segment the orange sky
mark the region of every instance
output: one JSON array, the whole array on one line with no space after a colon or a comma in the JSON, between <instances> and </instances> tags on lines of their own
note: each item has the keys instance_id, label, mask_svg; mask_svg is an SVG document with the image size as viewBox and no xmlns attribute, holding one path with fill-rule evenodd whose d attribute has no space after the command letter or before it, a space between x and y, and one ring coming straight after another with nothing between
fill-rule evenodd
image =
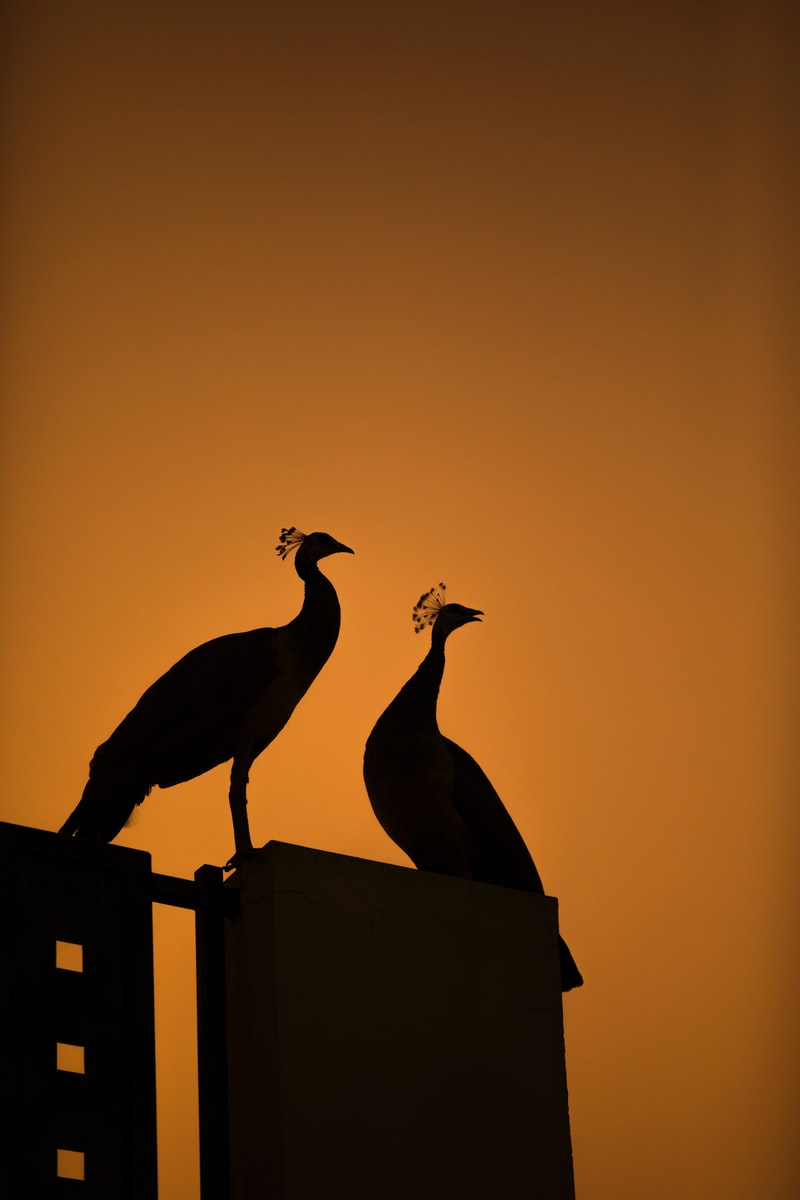
<instances>
[{"instance_id":1,"label":"orange sky","mask_svg":"<svg viewBox=\"0 0 800 1200\"><path fill-rule=\"evenodd\" d=\"M4 79L3 629L2 818L55 829L78 799L91 754L152 680L190 647L219 633L290 620L300 605L300 581L272 551L282 524L329 531L357 552L326 563L343 603L343 630L334 655L288 727L251 772L252 835L404 864L373 818L360 777L363 743L375 718L418 664L427 642L412 635L411 605L441 578L451 599L485 610L484 623L453 635L440 704L440 725L483 764L528 840L587 984L564 1000L577 1192L581 1200L794 1198L797 975L789 707L790 411L782 396L787 318L781 280L788 103L788 15L777 5L576 4L555 13L524 2L341 3L8 4ZM196 1200L189 916L159 909L157 939L162 1200ZM151 798L119 842L151 851L155 870L189 876L199 864L224 862L232 849L225 769Z\"/></svg>"}]
</instances>

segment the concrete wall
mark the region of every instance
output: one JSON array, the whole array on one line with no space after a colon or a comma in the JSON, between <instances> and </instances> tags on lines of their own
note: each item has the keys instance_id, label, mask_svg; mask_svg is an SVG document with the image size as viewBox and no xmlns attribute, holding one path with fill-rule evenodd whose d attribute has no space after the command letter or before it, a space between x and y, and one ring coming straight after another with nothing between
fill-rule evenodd
<instances>
[{"instance_id":1,"label":"concrete wall","mask_svg":"<svg viewBox=\"0 0 800 1200\"><path fill-rule=\"evenodd\" d=\"M226 921L232 1200L495 1200L570 1200L574 1195L566 1083L555 900L279 843L271 843L229 881L242 890L239 914Z\"/></svg>"}]
</instances>

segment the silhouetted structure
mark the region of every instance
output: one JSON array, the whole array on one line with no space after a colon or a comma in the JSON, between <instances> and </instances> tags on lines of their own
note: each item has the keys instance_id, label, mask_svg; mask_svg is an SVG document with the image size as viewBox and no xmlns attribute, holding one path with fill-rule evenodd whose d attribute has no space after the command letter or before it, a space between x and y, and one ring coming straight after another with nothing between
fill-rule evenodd
<instances>
[{"instance_id":1,"label":"silhouetted structure","mask_svg":"<svg viewBox=\"0 0 800 1200\"><path fill-rule=\"evenodd\" d=\"M3 1190L10 1197L37 1197L80 1194L89 1199L154 1200L156 1193L156 1151L152 928L148 854L119 846L111 856L105 847L70 844L50 833L13 826L1 826L0 869L3 912L4 964L2 989L3 1069L13 1072L13 1089L3 1096L3 1132L10 1134L8 1151L3 1154Z\"/></svg>"},{"instance_id":2,"label":"silhouetted structure","mask_svg":"<svg viewBox=\"0 0 800 1200\"><path fill-rule=\"evenodd\" d=\"M559 971L557 905L555 899L274 842L251 854L223 886L221 867L203 866L191 881L155 874L147 853L0 823L0 901L4 910L0 1015L6 1038L1 1063L3 1195L28 1199L77 1196L90 1200L157 1200L152 903L160 902L196 910L200 1200L319 1200L320 1196L364 1200L485 1200L489 1196L574 1200Z\"/></svg>"},{"instance_id":3,"label":"silhouetted structure","mask_svg":"<svg viewBox=\"0 0 800 1200\"><path fill-rule=\"evenodd\" d=\"M437 720L437 701L445 664L445 642L450 633L468 623L481 620L482 611L446 602L443 583L422 596L413 611L416 633L432 623L431 647L417 670L379 718L367 739L364 758L364 779L374 813L389 836L420 869L542 894L544 887L530 853L494 787L475 760L457 744L440 733ZM562 990L567 991L584 983L565 941L560 939Z\"/></svg>"},{"instance_id":4,"label":"silhouetted structure","mask_svg":"<svg viewBox=\"0 0 800 1200\"><path fill-rule=\"evenodd\" d=\"M340 608L335 589L316 564L327 555L353 551L324 532L305 535L293 528L282 530L277 552L283 558L296 547L295 567L305 586L303 605L298 615L287 625L225 635L198 646L183 657L142 695L138 703L94 754L82 798L59 832L102 841L112 841L154 785L164 788L185 782L232 758L229 798L233 822L236 857L252 851L247 811L248 772L257 756L274 740L329 657L337 641L340 625Z\"/></svg>"},{"instance_id":5,"label":"silhouetted structure","mask_svg":"<svg viewBox=\"0 0 800 1200\"><path fill-rule=\"evenodd\" d=\"M148 852L63 837L44 831L0 822L0 902L3 911L0 1019L5 1034L0 1095L4 1116L0 1126L3 1195L24 1200L77 1196L89 1200L157 1200L157 1180L152 903L156 902L195 910L201 1200L228 1200L229 1186L224 940L224 920L237 907L238 891L223 887L221 867L199 867L194 881L153 873Z\"/></svg>"},{"instance_id":6,"label":"silhouetted structure","mask_svg":"<svg viewBox=\"0 0 800 1200\"><path fill-rule=\"evenodd\" d=\"M559 968L557 902L550 898L272 841L235 873L241 884L239 911L226 922L231 1162L231 1200L389 1200L574 1200Z\"/></svg>"}]
</instances>

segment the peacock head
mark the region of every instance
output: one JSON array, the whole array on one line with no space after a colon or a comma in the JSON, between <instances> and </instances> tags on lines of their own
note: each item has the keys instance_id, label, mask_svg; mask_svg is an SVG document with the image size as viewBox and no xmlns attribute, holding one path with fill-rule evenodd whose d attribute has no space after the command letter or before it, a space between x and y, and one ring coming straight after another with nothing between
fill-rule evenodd
<instances>
[{"instance_id":1,"label":"peacock head","mask_svg":"<svg viewBox=\"0 0 800 1200\"><path fill-rule=\"evenodd\" d=\"M326 556L341 552L353 554L353 550L324 532L316 532L306 535L294 527L282 528L276 552L284 560L292 550L297 550L296 564L305 565L315 564Z\"/></svg>"},{"instance_id":2,"label":"peacock head","mask_svg":"<svg viewBox=\"0 0 800 1200\"><path fill-rule=\"evenodd\" d=\"M429 625L434 626L433 635L443 640L456 629L468 623L479 621L484 611L453 603L447 603L445 599L446 587L441 582L422 595L413 610L413 618L415 633L419 633Z\"/></svg>"}]
</instances>

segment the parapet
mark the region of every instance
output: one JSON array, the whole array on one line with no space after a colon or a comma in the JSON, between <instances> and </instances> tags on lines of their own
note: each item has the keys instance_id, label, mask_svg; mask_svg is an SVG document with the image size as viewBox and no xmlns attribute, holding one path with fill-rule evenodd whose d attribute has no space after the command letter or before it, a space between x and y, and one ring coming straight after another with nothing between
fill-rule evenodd
<instances>
[{"instance_id":1,"label":"parapet","mask_svg":"<svg viewBox=\"0 0 800 1200\"><path fill-rule=\"evenodd\" d=\"M318 1200L322 1196L352 1200L484 1200L490 1197L571 1200L574 1196L559 967L556 899L290 845L272 842L228 882L240 886L239 912L226 920L226 937L232 1200Z\"/></svg>"}]
</instances>

